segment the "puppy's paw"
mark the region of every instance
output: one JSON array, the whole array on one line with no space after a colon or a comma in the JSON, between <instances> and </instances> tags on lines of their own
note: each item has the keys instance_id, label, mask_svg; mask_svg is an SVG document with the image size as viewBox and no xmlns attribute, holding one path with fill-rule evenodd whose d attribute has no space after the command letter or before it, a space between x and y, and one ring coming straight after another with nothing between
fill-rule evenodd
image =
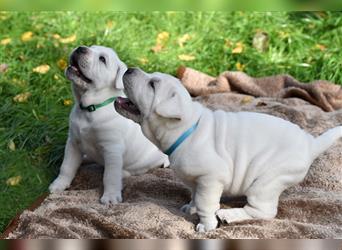
<instances>
[{"instance_id":1,"label":"puppy's paw","mask_svg":"<svg viewBox=\"0 0 342 250\"><path fill-rule=\"evenodd\" d=\"M216 221L211 221L213 222L205 223L206 224L202 223L197 224L196 229L197 232L202 233L207 232L213 230L217 228L218 222Z\"/></svg>"},{"instance_id":2,"label":"puppy's paw","mask_svg":"<svg viewBox=\"0 0 342 250\"><path fill-rule=\"evenodd\" d=\"M197 210L195 206L194 206L190 203L188 204L186 204L181 207L180 210L184 213L192 215L197 213Z\"/></svg>"},{"instance_id":3,"label":"puppy's paw","mask_svg":"<svg viewBox=\"0 0 342 250\"><path fill-rule=\"evenodd\" d=\"M52 193L59 193L63 191L69 187L70 186L70 182L62 178L58 178L56 179L55 179L53 183L51 183L49 187L49 191Z\"/></svg>"},{"instance_id":4,"label":"puppy's paw","mask_svg":"<svg viewBox=\"0 0 342 250\"><path fill-rule=\"evenodd\" d=\"M121 193L104 193L100 200L101 203L105 205L114 205L122 202L122 197Z\"/></svg>"},{"instance_id":5,"label":"puppy's paw","mask_svg":"<svg viewBox=\"0 0 342 250\"><path fill-rule=\"evenodd\" d=\"M219 219L223 222L229 223L246 220L251 219L253 218L248 214L247 213L244 208L231 208L229 209L220 209L216 211L216 214Z\"/></svg>"}]
</instances>

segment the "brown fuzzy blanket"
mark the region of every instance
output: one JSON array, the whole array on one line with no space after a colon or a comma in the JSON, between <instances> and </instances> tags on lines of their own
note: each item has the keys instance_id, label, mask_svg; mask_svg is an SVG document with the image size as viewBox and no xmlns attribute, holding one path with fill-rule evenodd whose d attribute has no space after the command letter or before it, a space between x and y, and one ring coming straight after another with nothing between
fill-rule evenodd
<instances>
[{"instance_id":1,"label":"brown fuzzy blanket","mask_svg":"<svg viewBox=\"0 0 342 250\"><path fill-rule=\"evenodd\" d=\"M9 238L187 238L342 238L342 140L340 140L316 159L304 181L300 184L284 191L280 197L278 213L275 219L247 221L229 224L221 224L217 230L203 234L196 233L194 229L198 219L196 215L191 216L180 213L179 208L190 200L190 192L177 178L171 169L155 169L141 176L133 176L124 180L123 203L110 207L103 206L99 202L102 186L102 168L92 165L82 167L69 190L59 194L50 194L34 211L26 210L12 224L3 236ZM257 98L250 96L233 93L222 93L194 98L214 110L219 108L228 111L253 111L271 114L292 121L315 136L329 129L342 124L342 110L327 112L318 107L298 98L269 98L265 97ZM222 200L222 206L228 207L243 206L244 202L243 196L241 199L226 198Z\"/></svg>"},{"instance_id":2,"label":"brown fuzzy blanket","mask_svg":"<svg viewBox=\"0 0 342 250\"><path fill-rule=\"evenodd\" d=\"M309 102L321 108L327 112L340 109L342 108L342 87L326 81L320 80L311 82L310 84L302 83L288 75L280 75L258 78L254 78L242 72L225 71L216 78L210 76L190 68L180 67L177 73L182 82L190 93L194 96L206 95L214 93L229 92L236 92L249 95L256 97L300 98Z\"/></svg>"}]
</instances>

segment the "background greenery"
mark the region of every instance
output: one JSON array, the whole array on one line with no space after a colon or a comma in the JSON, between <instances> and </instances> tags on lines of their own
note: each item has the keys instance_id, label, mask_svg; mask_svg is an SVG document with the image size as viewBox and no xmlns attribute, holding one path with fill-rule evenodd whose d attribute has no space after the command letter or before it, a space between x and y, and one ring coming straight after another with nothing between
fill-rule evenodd
<instances>
[{"instance_id":1,"label":"background greenery","mask_svg":"<svg viewBox=\"0 0 342 250\"><path fill-rule=\"evenodd\" d=\"M138 66L147 71L161 71L174 74L179 65L183 64L214 75L226 70L242 70L254 76L284 73L291 74L302 81L310 81L314 79L325 79L342 84L341 66L342 62L342 14L337 12L298 13L208 12L125 13L107 12L28 12L24 13L8 12L0 12L0 72L0 122L0 232L13 216L26 207L38 196L47 190L48 185L56 175L63 156L64 144L67 136L68 116L72 97L69 84L63 74L64 65L71 50L76 46L97 44L113 47L124 62L131 66ZM252 46L253 37L259 31L265 31L270 37L268 51L260 52ZM41 65L49 65L48 72L36 67ZM4 63L9 67L6 71Z\"/></svg>"}]
</instances>

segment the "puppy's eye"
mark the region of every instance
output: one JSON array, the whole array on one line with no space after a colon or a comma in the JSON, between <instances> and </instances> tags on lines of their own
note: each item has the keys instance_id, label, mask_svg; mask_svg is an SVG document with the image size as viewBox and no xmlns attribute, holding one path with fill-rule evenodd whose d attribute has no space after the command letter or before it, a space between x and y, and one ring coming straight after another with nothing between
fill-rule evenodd
<instances>
[{"instance_id":1,"label":"puppy's eye","mask_svg":"<svg viewBox=\"0 0 342 250\"><path fill-rule=\"evenodd\" d=\"M101 56L100 55L99 60L105 64L106 64L106 60L105 57Z\"/></svg>"},{"instance_id":2,"label":"puppy's eye","mask_svg":"<svg viewBox=\"0 0 342 250\"><path fill-rule=\"evenodd\" d=\"M155 84L153 80L150 80L149 83L150 87L154 90L155 88Z\"/></svg>"}]
</instances>

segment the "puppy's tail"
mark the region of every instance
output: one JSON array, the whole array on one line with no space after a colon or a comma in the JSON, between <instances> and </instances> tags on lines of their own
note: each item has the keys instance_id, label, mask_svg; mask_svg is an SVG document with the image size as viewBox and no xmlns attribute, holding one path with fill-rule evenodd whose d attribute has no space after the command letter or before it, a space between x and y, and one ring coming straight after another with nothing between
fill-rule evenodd
<instances>
[{"instance_id":1,"label":"puppy's tail","mask_svg":"<svg viewBox=\"0 0 342 250\"><path fill-rule=\"evenodd\" d=\"M339 127L332 128L325 132L321 135L316 138L313 139L313 150L312 152L315 159L319 154L320 154L327 150L337 139L342 138L342 126L337 126Z\"/></svg>"}]
</instances>

